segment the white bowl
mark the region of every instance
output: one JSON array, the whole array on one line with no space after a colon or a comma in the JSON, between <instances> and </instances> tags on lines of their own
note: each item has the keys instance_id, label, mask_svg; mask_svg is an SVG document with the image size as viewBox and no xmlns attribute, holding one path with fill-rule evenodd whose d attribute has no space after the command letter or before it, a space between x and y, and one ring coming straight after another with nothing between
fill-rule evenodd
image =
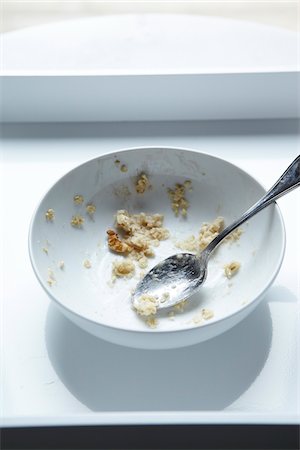
<instances>
[{"instance_id":1,"label":"white bowl","mask_svg":"<svg viewBox=\"0 0 300 450\"><path fill-rule=\"evenodd\" d=\"M118 209L126 209L132 212L164 213L165 219L164 226L170 230L171 237L155 249L156 256L150 261L149 269L160 260L179 251L174 244L192 234L197 235L203 222L209 222L222 215L227 225L237 218L250 206L264 194L265 190L259 183L245 172L227 161L193 150L165 147L161 148L135 148L107 154L85 163L66 174L52 187L39 204L32 220L29 236L29 250L34 271L40 283L63 314L83 329L99 337L117 344L139 348L160 349L181 347L201 342L224 332L245 318L258 304L278 273L283 258L285 246L285 234L283 222L278 206L271 205L243 226L243 233L238 241L221 245L210 261L207 281L182 312L176 312L172 318L167 311L159 313L157 327L153 330L131 308L130 293L139 280L139 273L132 279L119 279L111 286L111 271L112 261L121 257L110 252L107 247L106 230L114 225L114 215ZM187 219L174 216L166 189L188 179L192 181L193 191L186 193L190 204ZM142 195L135 192L134 182L140 171L148 174L152 188ZM235 260L241 263L240 271L230 280L225 277L223 265ZM69 224L72 216L81 213L85 219L82 229L75 229ZM203 307L212 310L214 315L211 319L196 323ZM92 201L96 207L93 221L85 213L85 205ZM55 211L55 219L51 222L45 220L45 213L50 207ZM83 205L74 205L73 194L82 194L85 200ZM127 172L123 172L116 160L127 166ZM89 269L82 264L86 258L92 263ZM64 268L58 267L64 260Z\"/></svg>"}]
</instances>

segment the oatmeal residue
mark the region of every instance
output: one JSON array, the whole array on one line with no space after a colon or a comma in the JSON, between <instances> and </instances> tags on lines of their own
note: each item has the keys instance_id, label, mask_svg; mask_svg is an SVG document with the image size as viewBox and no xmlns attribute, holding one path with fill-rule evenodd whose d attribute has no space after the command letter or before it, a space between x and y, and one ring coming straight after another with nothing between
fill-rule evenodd
<instances>
[{"instance_id":1,"label":"oatmeal residue","mask_svg":"<svg viewBox=\"0 0 300 450\"><path fill-rule=\"evenodd\" d=\"M157 328L158 321L156 317L150 316L152 317L148 317L145 322L146 322L146 323L149 327L153 329Z\"/></svg>"},{"instance_id":2,"label":"oatmeal residue","mask_svg":"<svg viewBox=\"0 0 300 450\"><path fill-rule=\"evenodd\" d=\"M176 216L180 215L184 217L188 216L187 215L187 210L189 206L189 203L185 197L186 189L190 189L191 187L191 182L190 180L186 180L183 184L178 183L176 184L174 189L168 188L168 194L171 201L171 206Z\"/></svg>"},{"instance_id":3,"label":"oatmeal residue","mask_svg":"<svg viewBox=\"0 0 300 450\"><path fill-rule=\"evenodd\" d=\"M243 230L239 228L237 228L237 229L231 232L225 239L225 241L233 242L238 240L243 232Z\"/></svg>"},{"instance_id":4,"label":"oatmeal residue","mask_svg":"<svg viewBox=\"0 0 300 450\"><path fill-rule=\"evenodd\" d=\"M52 287L56 282L56 281L53 271L50 269L48 269L48 277L47 282L50 287Z\"/></svg>"},{"instance_id":5,"label":"oatmeal residue","mask_svg":"<svg viewBox=\"0 0 300 450\"><path fill-rule=\"evenodd\" d=\"M202 312L202 316L204 320L209 320L214 317L214 314L212 310L208 309L204 308L206 309L202 309L201 314Z\"/></svg>"},{"instance_id":6,"label":"oatmeal residue","mask_svg":"<svg viewBox=\"0 0 300 450\"><path fill-rule=\"evenodd\" d=\"M157 214L152 215L143 213L137 214L130 214L125 210L119 210L116 215L115 226L122 233L122 237L115 231L111 229L107 230L108 238L108 245L110 249L119 253L126 253L130 254L131 258L137 260L140 267L143 268L147 267L148 263L147 258L154 256L154 252L153 247L157 247L161 240L165 240L169 237L169 233L167 229L163 227L163 215Z\"/></svg>"},{"instance_id":7,"label":"oatmeal residue","mask_svg":"<svg viewBox=\"0 0 300 450\"><path fill-rule=\"evenodd\" d=\"M203 223L200 230L199 235L199 242L200 250L201 250L205 249L210 242L223 230L224 226L224 218L222 217L218 217L211 223Z\"/></svg>"},{"instance_id":8,"label":"oatmeal residue","mask_svg":"<svg viewBox=\"0 0 300 450\"><path fill-rule=\"evenodd\" d=\"M168 292L164 292L162 295L161 299L160 300L161 303L165 303L166 301L170 299L170 293Z\"/></svg>"},{"instance_id":9,"label":"oatmeal residue","mask_svg":"<svg viewBox=\"0 0 300 450\"><path fill-rule=\"evenodd\" d=\"M205 308L204 308L197 314L192 318L193 323L197 325L202 323L204 321L212 319L214 317L214 313L212 310Z\"/></svg>"},{"instance_id":10,"label":"oatmeal residue","mask_svg":"<svg viewBox=\"0 0 300 450\"><path fill-rule=\"evenodd\" d=\"M224 217L217 217L213 222L209 223L203 223L199 232L198 238L194 234L182 241L176 242L176 247L186 251L195 252L204 250L208 245L224 228ZM232 242L238 240L242 233L242 230L238 228L231 233L225 240Z\"/></svg>"},{"instance_id":11,"label":"oatmeal residue","mask_svg":"<svg viewBox=\"0 0 300 450\"><path fill-rule=\"evenodd\" d=\"M135 309L138 314L144 316L148 316L155 315L157 311L157 308L158 302L157 298L148 294L143 294L135 301L134 306Z\"/></svg>"},{"instance_id":12,"label":"oatmeal residue","mask_svg":"<svg viewBox=\"0 0 300 450\"><path fill-rule=\"evenodd\" d=\"M113 271L112 269L113 276L120 277L125 277L130 278L134 275L135 271L135 267L134 263L130 260L126 260L122 261L114 261L113 264Z\"/></svg>"},{"instance_id":13,"label":"oatmeal residue","mask_svg":"<svg viewBox=\"0 0 300 450\"><path fill-rule=\"evenodd\" d=\"M135 187L137 193L142 194L148 189L150 188L150 183L148 178L146 174L144 173L142 173L138 178Z\"/></svg>"},{"instance_id":14,"label":"oatmeal residue","mask_svg":"<svg viewBox=\"0 0 300 450\"><path fill-rule=\"evenodd\" d=\"M47 210L45 214L45 217L46 221L51 222L49 221L53 221L55 217L55 213L53 209L52 210L51 208Z\"/></svg>"},{"instance_id":15,"label":"oatmeal residue","mask_svg":"<svg viewBox=\"0 0 300 450\"><path fill-rule=\"evenodd\" d=\"M76 194L75 196L74 194L73 200L76 205L82 205L84 201L84 197L80 194Z\"/></svg>"},{"instance_id":16,"label":"oatmeal residue","mask_svg":"<svg viewBox=\"0 0 300 450\"><path fill-rule=\"evenodd\" d=\"M82 226L84 222L84 218L80 215L76 215L72 217L70 224L75 228L82 228Z\"/></svg>"},{"instance_id":17,"label":"oatmeal residue","mask_svg":"<svg viewBox=\"0 0 300 450\"><path fill-rule=\"evenodd\" d=\"M92 267L91 262L87 259L86 258L83 262L83 266L88 269L90 269Z\"/></svg>"},{"instance_id":18,"label":"oatmeal residue","mask_svg":"<svg viewBox=\"0 0 300 450\"><path fill-rule=\"evenodd\" d=\"M88 215L92 218L93 218L93 216L96 211L96 206L94 204L90 203L86 205L86 211Z\"/></svg>"},{"instance_id":19,"label":"oatmeal residue","mask_svg":"<svg viewBox=\"0 0 300 450\"><path fill-rule=\"evenodd\" d=\"M230 263L225 265L224 268L224 272L225 276L229 279L234 275L235 275L240 268L241 264L239 262L235 261L234 261Z\"/></svg>"}]
</instances>

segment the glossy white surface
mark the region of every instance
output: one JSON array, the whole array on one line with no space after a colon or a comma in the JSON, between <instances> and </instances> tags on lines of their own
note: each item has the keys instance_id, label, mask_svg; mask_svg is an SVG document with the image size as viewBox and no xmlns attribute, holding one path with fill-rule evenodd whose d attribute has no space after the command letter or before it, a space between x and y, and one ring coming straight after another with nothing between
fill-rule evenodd
<instances>
[{"instance_id":1,"label":"glossy white surface","mask_svg":"<svg viewBox=\"0 0 300 450\"><path fill-rule=\"evenodd\" d=\"M160 124L110 124L102 125L16 126L4 128L3 155L1 181L5 187L5 197L1 199L3 211L9 211L10 220L1 222L5 239L1 271L4 277L3 314L3 349L4 385L3 420L9 425L107 423L297 423L299 416L298 394L299 390L299 299L297 267L299 267L299 211L295 206L299 199L299 192L295 191L278 201L286 225L287 237L286 255L279 275L260 306L241 323L221 336L204 343L184 349L155 352L134 350L106 343L80 330L53 308L34 277L27 254L27 233L32 212L40 198L52 182L77 165L106 151L138 145L163 145L193 147L227 159L250 173L266 186L270 185L299 152L299 139L294 122L259 122ZM153 367L160 367L162 376L157 380L153 378Z\"/></svg>"}]
</instances>

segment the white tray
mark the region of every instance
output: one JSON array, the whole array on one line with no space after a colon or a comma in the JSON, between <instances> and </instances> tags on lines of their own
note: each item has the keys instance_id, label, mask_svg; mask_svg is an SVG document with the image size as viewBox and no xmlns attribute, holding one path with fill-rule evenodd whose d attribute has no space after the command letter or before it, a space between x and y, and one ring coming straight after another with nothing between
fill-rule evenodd
<instances>
[{"instance_id":1,"label":"white tray","mask_svg":"<svg viewBox=\"0 0 300 450\"><path fill-rule=\"evenodd\" d=\"M197 15L167 14L125 14L81 19L49 24L6 33L2 36L2 120L7 122L108 121L173 120L200 120L278 118L299 117L297 90L300 81L298 53L299 37L297 33L256 23Z\"/></svg>"},{"instance_id":2,"label":"white tray","mask_svg":"<svg viewBox=\"0 0 300 450\"><path fill-rule=\"evenodd\" d=\"M299 353L299 236L299 190L291 193L278 201L285 222L287 235L286 255L278 277L261 305L247 319L225 334L210 341L185 349L165 351L142 351L124 348L110 344L88 335L66 320L51 304L36 280L30 265L27 248L27 235L30 218L39 199L58 177L82 162L106 152L126 147L142 145L168 145L194 148L225 158L241 167L269 187L299 152L299 144L296 121L254 121L226 122L145 123L117 124L4 125L3 158L1 162L2 198L2 230L4 253L1 270L4 278L4 294L1 299L2 311L3 343L1 358L4 369L2 413L2 425L7 427L52 425L193 424L299 424Z\"/></svg>"}]
</instances>

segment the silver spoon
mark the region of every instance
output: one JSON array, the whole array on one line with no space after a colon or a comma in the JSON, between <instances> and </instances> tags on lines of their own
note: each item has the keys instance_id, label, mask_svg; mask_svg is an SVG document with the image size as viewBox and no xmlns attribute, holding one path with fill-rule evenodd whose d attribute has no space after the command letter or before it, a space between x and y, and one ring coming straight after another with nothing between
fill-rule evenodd
<instances>
[{"instance_id":1,"label":"silver spoon","mask_svg":"<svg viewBox=\"0 0 300 450\"><path fill-rule=\"evenodd\" d=\"M300 156L298 156L269 191L257 202L245 212L242 216L227 227L215 238L211 242L200 254L180 253L169 257L152 268L138 284L132 296L132 302L135 307L138 303L140 298L144 293L157 298L157 309L173 306L188 298L198 290L204 282L207 276L207 270L208 260L211 254L220 243L225 238L235 229L263 209L293 189L300 185Z\"/></svg>"}]
</instances>

